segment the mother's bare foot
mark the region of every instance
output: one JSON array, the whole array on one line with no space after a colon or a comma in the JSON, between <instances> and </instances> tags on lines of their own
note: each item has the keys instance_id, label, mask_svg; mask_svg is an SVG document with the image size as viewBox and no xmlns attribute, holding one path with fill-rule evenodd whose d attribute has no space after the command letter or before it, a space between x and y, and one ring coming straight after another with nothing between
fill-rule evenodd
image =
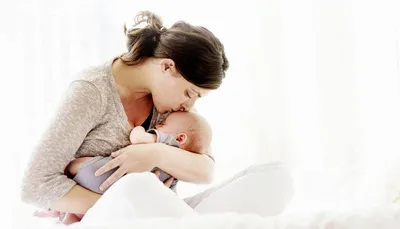
<instances>
[{"instance_id":1,"label":"mother's bare foot","mask_svg":"<svg viewBox=\"0 0 400 229\"><path fill-rule=\"evenodd\" d=\"M82 218L77 215L72 213L67 213L64 218L62 222L63 224L68 225L72 224L73 223L80 222L81 219Z\"/></svg>"}]
</instances>

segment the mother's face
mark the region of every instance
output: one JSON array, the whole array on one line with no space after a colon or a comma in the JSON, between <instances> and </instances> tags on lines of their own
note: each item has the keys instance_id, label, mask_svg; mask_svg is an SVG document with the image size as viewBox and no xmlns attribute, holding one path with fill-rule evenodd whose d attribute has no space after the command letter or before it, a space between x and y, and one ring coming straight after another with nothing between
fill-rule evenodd
<instances>
[{"instance_id":1,"label":"mother's face","mask_svg":"<svg viewBox=\"0 0 400 229\"><path fill-rule=\"evenodd\" d=\"M158 112L165 113L175 111L187 111L191 109L197 100L198 98L206 96L210 90L201 88L196 86L185 79L176 69L173 61L169 59L164 59L161 63L161 71L156 71L152 88L152 92L153 101L154 105Z\"/></svg>"}]
</instances>

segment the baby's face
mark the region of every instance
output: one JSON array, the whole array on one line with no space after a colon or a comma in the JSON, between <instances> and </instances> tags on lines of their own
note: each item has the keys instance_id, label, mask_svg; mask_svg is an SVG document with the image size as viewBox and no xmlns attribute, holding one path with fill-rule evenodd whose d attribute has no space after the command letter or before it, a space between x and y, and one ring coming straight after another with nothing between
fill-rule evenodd
<instances>
[{"instance_id":1,"label":"baby's face","mask_svg":"<svg viewBox=\"0 0 400 229\"><path fill-rule=\"evenodd\" d=\"M197 114L189 112L172 112L162 124L156 126L156 129L163 132L176 137L176 139L180 144L181 148L192 152L201 153L205 152L208 148L211 142L211 129L209 125L206 120Z\"/></svg>"},{"instance_id":2,"label":"baby's face","mask_svg":"<svg viewBox=\"0 0 400 229\"><path fill-rule=\"evenodd\" d=\"M168 116L165 121L161 124L155 125L156 129L168 134L172 135L176 135L180 133L184 133L188 131L189 129L191 124L191 120L188 115L187 112L174 112L169 115Z\"/></svg>"}]
</instances>

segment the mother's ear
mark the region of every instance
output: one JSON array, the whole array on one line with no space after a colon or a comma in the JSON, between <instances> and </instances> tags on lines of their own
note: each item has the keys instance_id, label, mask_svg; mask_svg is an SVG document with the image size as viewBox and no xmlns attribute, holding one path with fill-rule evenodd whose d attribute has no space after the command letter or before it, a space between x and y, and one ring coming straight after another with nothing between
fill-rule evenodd
<instances>
[{"instance_id":1,"label":"mother's ear","mask_svg":"<svg viewBox=\"0 0 400 229\"><path fill-rule=\"evenodd\" d=\"M161 71L164 73L168 72L173 76L180 76L177 71L175 63L172 59L163 59L161 62Z\"/></svg>"}]
</instances>

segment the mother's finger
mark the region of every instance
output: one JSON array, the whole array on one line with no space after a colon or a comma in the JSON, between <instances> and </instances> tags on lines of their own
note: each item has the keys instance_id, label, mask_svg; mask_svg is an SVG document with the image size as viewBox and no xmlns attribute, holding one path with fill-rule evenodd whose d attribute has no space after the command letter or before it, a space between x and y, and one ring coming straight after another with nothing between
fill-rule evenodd
<instances>
[{"instance_id":1,"label":"mother's finger","mask_svg":"<svg viewBox=\"0 0 400 229\"><path fill-rule=\"evenodd\" d=\"M161 174L160 171L157 170L153 172L158 178L159 178Z\"/></svg>"},{"instance_id":2,"label":"mother's finger","mask_svg":"<svg viewBox=\"0 0 400 229\"><path fill-rule=\"evenodd\" d=\"M125 152L126 148L127 147L123 148L112 153L111 152L111 156L115 158L119 156L120 155Z\"/></svg>"},{"instance_id":3,"label":"mother's finger","mask_svg":"<svg viewBox=\"0 0 400 229\"><path fill-rule=\"evenodd\" d=\"M114 183L120 178L126 174L126 170L120 168L117 170L100 185L99 189L102 191L106 190L106 189Z\"/></svg>"},{"instance_id":4,"label":"mother's finger","mask_svg":"<svg viewBox=\"0 0 400 229\"><path fill-rule=\"evenodd\" d=\"M170 177L169 179L164 182L164 185L169 188L170 188L174 179L174 177Z\"/></svg>"},{"instance_id":5,"label":"mother's finger","mask_svg":"<svg viewBox=\"0 0 400 229\"><path fill-rule=\"evenodd\" d=\"M114 158L114 159L110 161L104 165L95 172L95 176L100 176L109 171L119 166L120 166L121 162L122 162L121 158Z\"/></svg>"}]
</instances>

